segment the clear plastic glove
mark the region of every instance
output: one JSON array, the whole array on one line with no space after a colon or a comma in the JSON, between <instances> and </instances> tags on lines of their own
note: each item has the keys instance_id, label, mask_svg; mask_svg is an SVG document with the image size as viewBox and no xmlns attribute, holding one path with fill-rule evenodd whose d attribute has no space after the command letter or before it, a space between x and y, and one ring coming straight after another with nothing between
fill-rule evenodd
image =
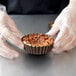
<instances>
[{"instance_id":1,"label":"clear plastic glove","mask_svg":"<svg viewBox=\"0 0 76 76\"><path fill-rule=\"evenodd\" d=\"M76 45L76 7L74 7L70 5L69 5L65 8L64 8L60 15L57 17L54 23L52 28L51 29L47 34L54 36L55 36L57 32L58 34L55 40L53 49L52 50L53 52L58 53L63 52L61 51L69 50L75 47Z\"/></svg>"},{"instance_id":2,"label":"clear plastic glove","mask_svg":"<svg viewBox=\"0 0 76 76\"><path fill-rule=\"evenodd\" d=\"M12 19L4 12L0 10L0 55L7 58L11 59L15 58L19 56L19 55L20 54L13 49L9 47L11 46L7 45L6 40L7 40L11 43L17 46L18 47L23 48L23 45L21 41L22 34L20 33L16 27L16 25Z\"/></svg>"}]
</instances>

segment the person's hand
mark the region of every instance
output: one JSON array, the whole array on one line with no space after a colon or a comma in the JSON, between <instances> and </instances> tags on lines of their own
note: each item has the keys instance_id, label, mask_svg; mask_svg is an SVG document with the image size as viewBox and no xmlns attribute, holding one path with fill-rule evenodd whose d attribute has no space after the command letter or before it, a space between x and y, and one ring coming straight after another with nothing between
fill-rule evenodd
<instances>
[{"instance_id":1,"label":"person's hand","mask_svg":"<svg viewBox=\"0 0 76 76\"><path fill-rule=\"evenodd\" d=\"M53 52L58 53L59 53L66 50L66 51L71 49L75 47L76 45L76 7L74 7L70 5L69 5L64 9L63 10L60 14L56 19L54 23L52 28L51 29L47 34L54 36L58 33L58 34L55 40L53 49L52 50Z\"/></svg>"},{"instance_id":2,"label":"person's hand","mask_svg":"<svg viewBox=\"0 0 76 76\"><path fill-rule=\"evenodd\" d=\"M8 45L7 46L6 40L15 45L18 47L23 48L23 45L21 41L22 34L20 33L16 27L16 24L14 22L5 12L1 11L0 12L0 55L7 58L11 59L15 58L19 56L19 53L17 52L12 48Z\"/></svg>"}]
</instances>

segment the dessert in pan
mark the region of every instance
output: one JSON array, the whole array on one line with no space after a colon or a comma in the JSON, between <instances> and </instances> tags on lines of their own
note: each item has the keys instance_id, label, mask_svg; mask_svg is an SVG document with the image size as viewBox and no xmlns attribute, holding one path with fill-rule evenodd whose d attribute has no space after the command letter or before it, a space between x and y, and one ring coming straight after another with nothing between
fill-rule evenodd
<instances>
[{"instance_id":1,"label":"dessert in pan","mask_svg":"<svg viewBox=\"0 0 76 76\"><path fill-rule=\"evenodd\" d=\"M23 41L25 51L29 54L38 55L46 54L50 52L53 46L54 40L54 38L45 34L39 33L41 34L35 33L36 34L32 33L34 34L29 34L22 37L22 43Z\"/></svg>"}]
</instances>

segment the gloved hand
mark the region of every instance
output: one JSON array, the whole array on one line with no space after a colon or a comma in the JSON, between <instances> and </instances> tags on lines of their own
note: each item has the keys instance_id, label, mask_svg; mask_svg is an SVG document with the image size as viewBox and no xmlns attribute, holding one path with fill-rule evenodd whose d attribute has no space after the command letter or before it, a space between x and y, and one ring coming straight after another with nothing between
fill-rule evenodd
<instances>
[{"instance_id":1,"label":"gloved hand","mask_svg":"<svg viewBox=\"0 0 76 76\"><path fill-rule=\"evenodd\" d=\"M52 50L53 52L58 53L63 52L61 51L69 50L75 47L76 45L76 7L75 6L71 6L70 4L65 8L64 8L62 12L60 14L56 19L54 23L52 28L51 29L47 34L54 36L55 36L57 32L58 34L55 40L53 49Z\"/></svg>"},{"instance_id":2,"label":"gloved hand","mask_svg":"<svg viewBox=\"0 0 76 76\"><path fill-rule=\"evenodd\" d=\"M15 58L19 56L19 55L20 54L13 49L9 47L11 46L7 45L6 40L7 40L11 43L21 48L23 48L23 45L20 38L22 37L22 35L18 30L16 27L16 25L12 19L4 12L0 10L0 55L7 58L11 59Z\"/></svg>"}]
</instances>

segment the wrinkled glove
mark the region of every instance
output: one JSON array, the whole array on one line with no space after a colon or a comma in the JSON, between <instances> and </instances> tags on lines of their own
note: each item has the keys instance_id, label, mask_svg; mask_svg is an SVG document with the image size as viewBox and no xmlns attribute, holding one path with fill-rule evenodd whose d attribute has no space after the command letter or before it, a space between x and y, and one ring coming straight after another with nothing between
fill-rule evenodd
<instances>
[{"instance_id":1,"label":"wrinkled glove","mask_svg":"<svg viewBox=\"0 0 76 76\"><path fill-rule=\"evenodd\" d=\"M6 14L8 13L3 12L5 11L0 10L0 55L7 58L11 59L15 58L19 56L19 55L20 54L13 49L9 47L11 46L7 45L6 40L7 40L11 43L17 46L18 47L23 48L23 45L21 41L22 34L20 33L16 27L16 25L12 19Z\"/></svg>"},{"instance_id":2,"label":"wrinkled glove","mask_svg":"<svg viewBox=\"0 0 76 76\"><path fill-rule=\"evenodd\" d=\"M58 33L57 37L56 37L52 51L56 53L58 53L62 52L66 50L67 51L75 47L76 45L76 7L74 7L70 5L67 6L67 7L63 9L63 10L60 14L56 19L54 23L52 28L51 29L47 34L54 36Z\"/></svg>"}]
</instances>

